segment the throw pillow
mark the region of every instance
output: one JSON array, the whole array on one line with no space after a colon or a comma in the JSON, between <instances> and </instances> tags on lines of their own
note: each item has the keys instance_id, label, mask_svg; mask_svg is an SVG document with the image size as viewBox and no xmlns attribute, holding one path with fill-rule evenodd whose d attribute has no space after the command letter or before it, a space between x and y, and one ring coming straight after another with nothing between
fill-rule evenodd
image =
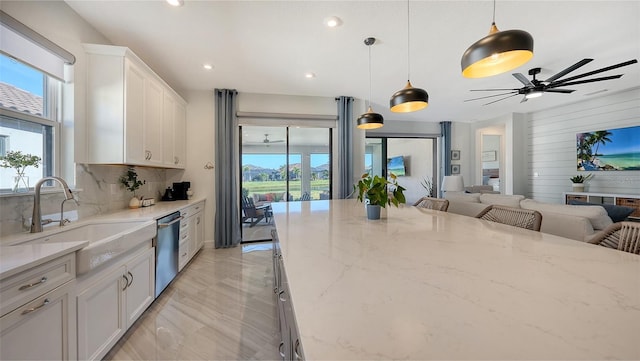
<instances>
[{"instance_id":1,"label":"throw pillow","mask_svg":"<svg viewBox=\"0 0 640 361\"><path fill-rule=\"evenodd\" d=\"M635 209L630 207L621 206L609 204L603 204L591 203L578 200L570 200L568 204L575 205L597 205L601 206L606 210L608 215L612 220L614 222L619 222L624 221L627 217L633 213Z\"/></svg>"},{"instance_id":2,"label":"throw pillow","mask_svg":"<svg viewBox=\"0 0 640 361\"><path fill-rule=\"evenodd\" d=\"M613 223L611 219L604 208L599 205L583 206L560 204L556 204L540 202L530 199L525 199L520 202L521 208L537 210L543 214L543 220L545 216L545 212L549 212L563 214L571 215L588 218L591 223L594 230L600 230L605 228Z\"/></svg>"}]
</instances>

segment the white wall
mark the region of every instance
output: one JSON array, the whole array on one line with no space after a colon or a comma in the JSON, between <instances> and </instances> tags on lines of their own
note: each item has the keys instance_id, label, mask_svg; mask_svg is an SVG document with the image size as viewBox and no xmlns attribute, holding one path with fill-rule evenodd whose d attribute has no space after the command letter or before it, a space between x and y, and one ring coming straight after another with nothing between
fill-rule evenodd
<instances>
[{"instance_id":1,"label":"white wall","mask_svg":"<svg viewBox=\"0 0 640 361\"><path fill-rule=\"evenodd\" d=\"M421 186L421 182L427 177L433 180L433 165L431 160L433 159L433 139L389 138L387 144L387 154L389 158L396 156L403 156L404 158L407 175L397 178L398 184L406 188L405 195L407 204L412 204L422 197L427 196L426 190Z\"/></svg>"},{"instance_id":2,"label":"white wall","mask_svg":"<svg viewBox=\"0 0 640 361\"><path fill-rule=\"evenodd\" d=\"M529 114L529 123L527 136L528 156L526 175L530 184L529 196L538 200L557 203L562 202L562 192L572 191L569 177L580 173L576 170L576 134L578 133L640 125L640 87L628 91L606 95L600 94L591 97L587 100L569 105ZM630 194L640 194L640 171L594 171L595 176L588 184L588 191L594 192Z\"/></svg>"}]
</instances>

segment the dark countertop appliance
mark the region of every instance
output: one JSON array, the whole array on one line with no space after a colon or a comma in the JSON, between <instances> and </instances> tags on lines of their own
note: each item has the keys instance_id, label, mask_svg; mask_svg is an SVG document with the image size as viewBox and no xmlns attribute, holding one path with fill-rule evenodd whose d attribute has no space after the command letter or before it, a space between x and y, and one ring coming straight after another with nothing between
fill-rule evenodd
<instances>
[{"instance_id":1,"label":"dark countertop appliance","mask_svg":"<svg viewBox=\"0 0 640 361\"><path fill-rule=\"evenodd\" d=\"M189 190L190 186L190 182L181 182L177 183L173 183L173 198L176 200L187 200L188 198L187 191Z\"/></svg>"}]
</instances>

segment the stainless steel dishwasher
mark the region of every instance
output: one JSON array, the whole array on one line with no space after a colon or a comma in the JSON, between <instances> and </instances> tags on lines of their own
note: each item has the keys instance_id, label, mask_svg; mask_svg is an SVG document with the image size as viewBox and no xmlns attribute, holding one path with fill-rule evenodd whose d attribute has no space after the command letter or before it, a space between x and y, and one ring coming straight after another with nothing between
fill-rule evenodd
<instances>
[{"instance_id":1,"label":"stainless steel dishwasher","mask_svg":"<svg viewBox=\"0 0 640 361\"><path fill-rule=\"evenodd\" d=\"M157 220L157 235L155 245L155 297L157 298L160 294L176 276L178 272L179 246L179 237L180 221L183 217L180 216L180 212L176 212Z\"/></svg>"}]
</instances>

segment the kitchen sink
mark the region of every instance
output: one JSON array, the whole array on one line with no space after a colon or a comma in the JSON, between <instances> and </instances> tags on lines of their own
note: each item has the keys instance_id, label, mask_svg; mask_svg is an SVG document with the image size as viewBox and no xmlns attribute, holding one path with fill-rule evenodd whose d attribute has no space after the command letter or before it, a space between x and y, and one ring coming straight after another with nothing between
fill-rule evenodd
<instances>
[{"instance_id":1,"label":"kitchen sink","mask_svg":"<svg viewBox=\"0 0 640 361\"><path fill-rule=\"evenodd\" d=\"M76 252L76 271L78 275L88 272L109 261L123 255L128 251L149 240L156 236L156 224L155 220L135 221L122 221L90 222L73 227L65 228L53 233L13 245L20 245L46 243L54 243L80 241L89 241L88 245Z\"/></svg>"}]
</instances>

